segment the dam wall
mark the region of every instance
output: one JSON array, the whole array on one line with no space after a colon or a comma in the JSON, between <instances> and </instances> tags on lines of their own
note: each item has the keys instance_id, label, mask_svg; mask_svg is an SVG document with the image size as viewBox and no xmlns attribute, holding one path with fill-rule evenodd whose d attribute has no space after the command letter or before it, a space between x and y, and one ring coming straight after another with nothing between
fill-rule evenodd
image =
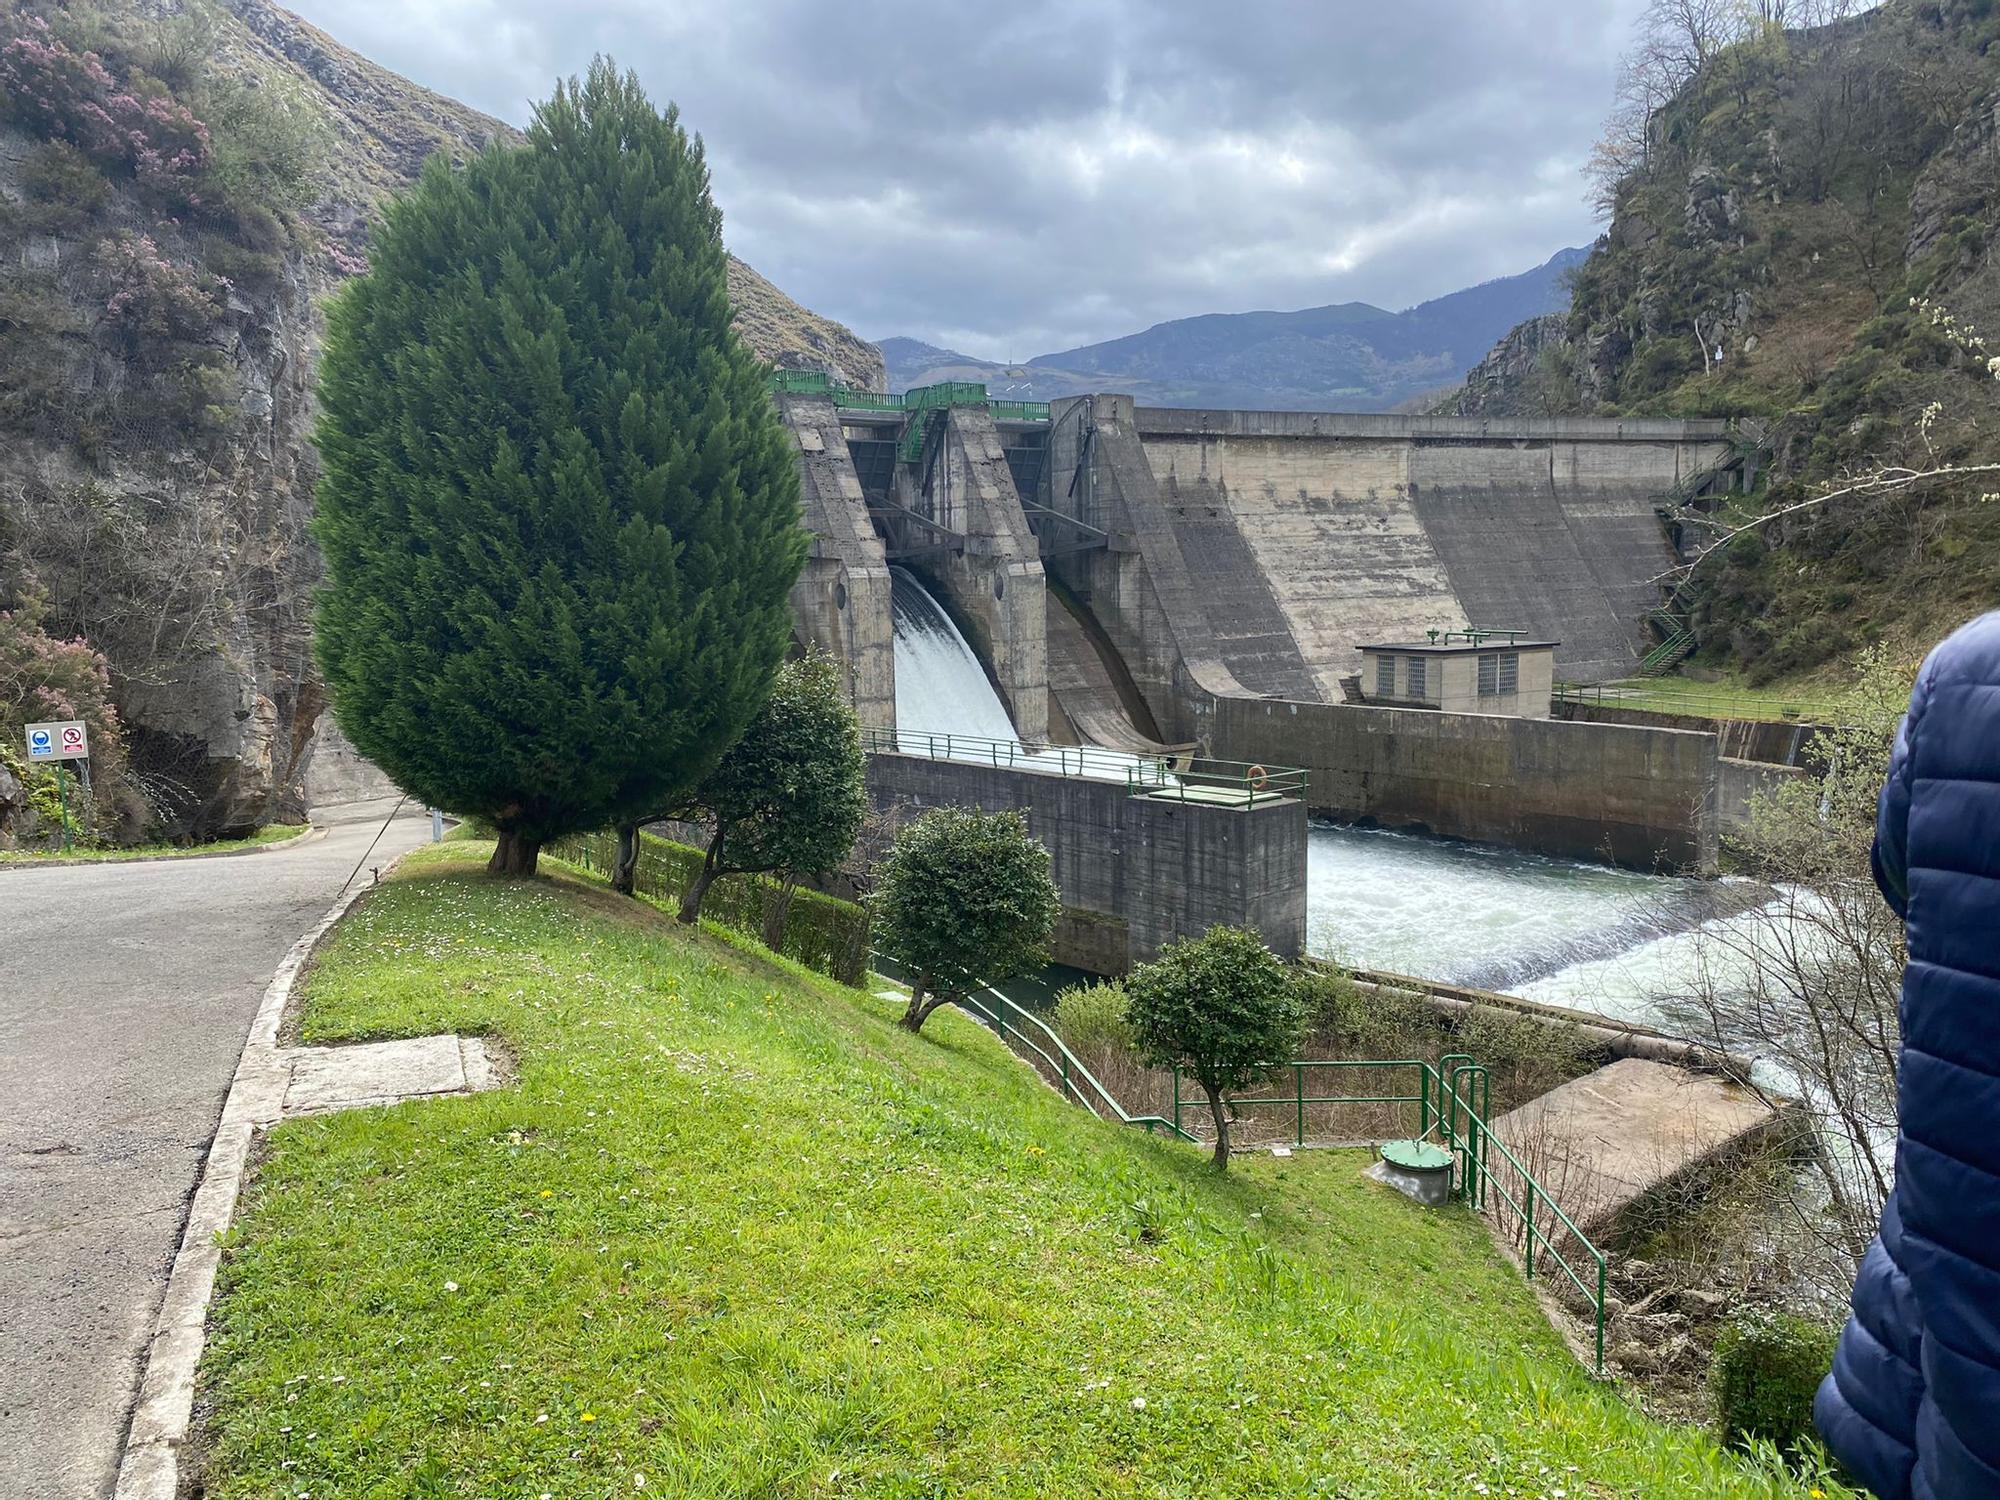
<instances>
[{"instance_id":1,"label":"dam wall","mask_svg":"<svg viewBox=\"0 0 2000 1500\"><path fill-rule=\"evenodd\" d=\"M1732 455L1726 423L1578 418L1505 421L1395 415L1229 412L1136 407L1131 418L1192 563L1219 572L1206 597L1270 596L1316 691L1238 671L1254 691L1339 702L1339 679L1360 669L1356 643L1480 625L1512 627L1558 642L1557 671L1565 680L1594 681L1631 674L1648 644L1643 616L1661 600L1657 579L1675 560L1655 509L1669 492ZM1275 624L1267 610L1251 610L1263 634Z\"/></svg>"},{"instance_id":2,"label":"dam wall","mask_svg":"<svg viewBox=\"0 0 2000 1500\"><path fill-rule=\"evenodd\" d=\"M1718 764L1715 735L1690 731L1347 705L1224 699L1214 704L1211 749L1215 757L1305 767L1311 776L1307 799L1311 811L1347 821L1421 830L1560 856L1613 862L1633 869L1714 871L1718 857Z\"/></svg>"},{"instance_id":3,"label":"dam wall","mask_svg":"<svg viewBox=\"0 0 2000 1500\"><path fill-rule=\"evenodd\" d=\"M779 394L779 411L797 449L805 526L812 536L811 553L790 594L795 626L800 638L831 653L844 664L850 700L864 726L894 728L895 708L891 582L883 544L870 517L836 409L826 396Z\"/></svg>"},{"instance_id":4,"label":"dam wall","mask_svg":"<svg viewBox=\"0 0 2000 1500\"><path fill-rule=\"evenodd\" d=\"M1034 742L1048 739L1047 601L1037 539L1029 526L994 418L985 407L954 406L937 414L920 463L897 470L896 486L903 503L963 538L960 549L928 558L922 565L992 671L1019 735Z\"/></svg>"},{"instance_id":5,"label":"dam wall","mask_svg":"<svg viewBox=\"0 0 2000 1500\"><path fill-rule=\"evenodd\" d=\"M1249 927L1282 957L1296 958L1304 951L1306 916L1306 810L1297 801L1270 801L1248 808L1133 796L1124 783L1054 773L881 752L870 757L867 776L872 805L905 816L935 805L1022 811L1032 834L1048 848L1065 915L1056 934L1055 960L1098 974L1117 974L1156 955L1165 943L1221 923Z\"/></svg>"}]
</instances>

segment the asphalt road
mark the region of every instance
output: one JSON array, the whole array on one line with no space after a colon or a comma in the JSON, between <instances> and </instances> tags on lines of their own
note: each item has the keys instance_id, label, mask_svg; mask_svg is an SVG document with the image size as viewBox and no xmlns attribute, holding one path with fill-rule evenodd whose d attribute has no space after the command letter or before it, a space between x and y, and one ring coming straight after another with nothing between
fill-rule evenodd
<instances>
[{"instance_id":1,"label":"asphalt road","mask_svg":"<svg viewBox=\"0 0 2000 1500\"><path fill-rule=\"evenodd\" d=\"M291 849L228 858L0 871L0 1435L0 1495L9 1500L81 1500L110 1494L144 1353L208 1145L262 992L288 950L329 908L394 804L373 802L324 811L327 836ZM405 808L365 861L377 866L429 836L427 815Z\"/></svg>"}]
</instances>

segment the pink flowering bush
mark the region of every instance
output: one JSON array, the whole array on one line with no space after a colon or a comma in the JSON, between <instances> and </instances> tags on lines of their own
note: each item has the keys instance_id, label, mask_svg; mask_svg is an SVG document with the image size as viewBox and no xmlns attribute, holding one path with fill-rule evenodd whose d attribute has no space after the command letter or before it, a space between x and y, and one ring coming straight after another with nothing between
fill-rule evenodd
<instances>
[{"instance_id":1,"label":"pink flowering bush","mask_svg":"<svg viewBox=\"0 0 2000 1500\"><path fill-rule=\"evenodd\" d=\"M107 320L135 346L150 341L193 339L203 333L218 315L227 282L167 258L150 236L121 231L100 241L93 257L107 291L105 313Z\"/></svg>"},{"instance_id":2,"label":"pink flowering bush","mask_svg":"<svg viewBox=\"0 0 2000 1500\"><path fill-rule=\"evenodd\" d=\"M127 763L122 725L113 700L107 659L82 639L61 640L44 630L46 600L32 592L9 610L0 610L0 746L6 746L8 766L27 792L25 804L0 809L0 840L51 842L60 835L54 773L45 766L26 766L19 752L27 723L80 718L87 726L91 749L90 772L96 795L86 800L74 784L70 790L72 819L89 840L108 836L128 815L134 799L126 783Z\"/></svg>"},{"instance_id":3,"label":"pink flowering bush","mask_svg":"<svg viewBox=\"0 0 2000 1500\"><path fill-rule=\"evenodd\" d=\"M53 33L43 17L15 14L0 21L0 94L14 120L46 137L70 141L106 169L121 169L169 199L192 206L200 203L197 181L212 159L209 130L189 108L154 86L149 89L119 82L96 52L76 50Z\"/></svg>"}]
</instances>

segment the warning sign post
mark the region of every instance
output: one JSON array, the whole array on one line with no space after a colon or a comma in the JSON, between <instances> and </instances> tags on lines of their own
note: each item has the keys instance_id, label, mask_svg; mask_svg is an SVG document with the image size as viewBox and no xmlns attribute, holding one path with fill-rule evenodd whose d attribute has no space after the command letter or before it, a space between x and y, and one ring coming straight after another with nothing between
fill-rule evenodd
<instances>
[{"instance_id":1,"label":"warning sign post","mask_svg":"<svg viewBox=\"0 0 2000 1500\"><path fill-rule=\"evenodd\" d=\"M63 847L66 852L72 848L71 826L67 802L67 763L72 760L87 760L89 755L87 726L80 720L33 723L26 725L27 754L30 763L55 762L63 827Z\"/></svg>"}]
</instances>

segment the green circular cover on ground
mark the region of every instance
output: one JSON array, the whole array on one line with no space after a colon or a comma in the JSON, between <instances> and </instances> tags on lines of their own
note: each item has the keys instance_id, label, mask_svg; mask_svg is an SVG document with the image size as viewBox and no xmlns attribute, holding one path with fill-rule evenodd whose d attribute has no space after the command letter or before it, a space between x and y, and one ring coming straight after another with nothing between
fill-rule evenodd
<instances>
[{"instance_id":1,"label":"green circular cover on ground","mask_svg":"<svg viewBox=\"0 0 2000 1500\"><path fill-rule=\"evenodd\" d=\"M1430 1170L1446 1168L1451 1164L1450 1154L1437 1146L1414 1140L1401 1140L1385 1143L1381 1148L1381 1156L1390 1164L1403 1169Z\"/></svg>"}]
</instances>

